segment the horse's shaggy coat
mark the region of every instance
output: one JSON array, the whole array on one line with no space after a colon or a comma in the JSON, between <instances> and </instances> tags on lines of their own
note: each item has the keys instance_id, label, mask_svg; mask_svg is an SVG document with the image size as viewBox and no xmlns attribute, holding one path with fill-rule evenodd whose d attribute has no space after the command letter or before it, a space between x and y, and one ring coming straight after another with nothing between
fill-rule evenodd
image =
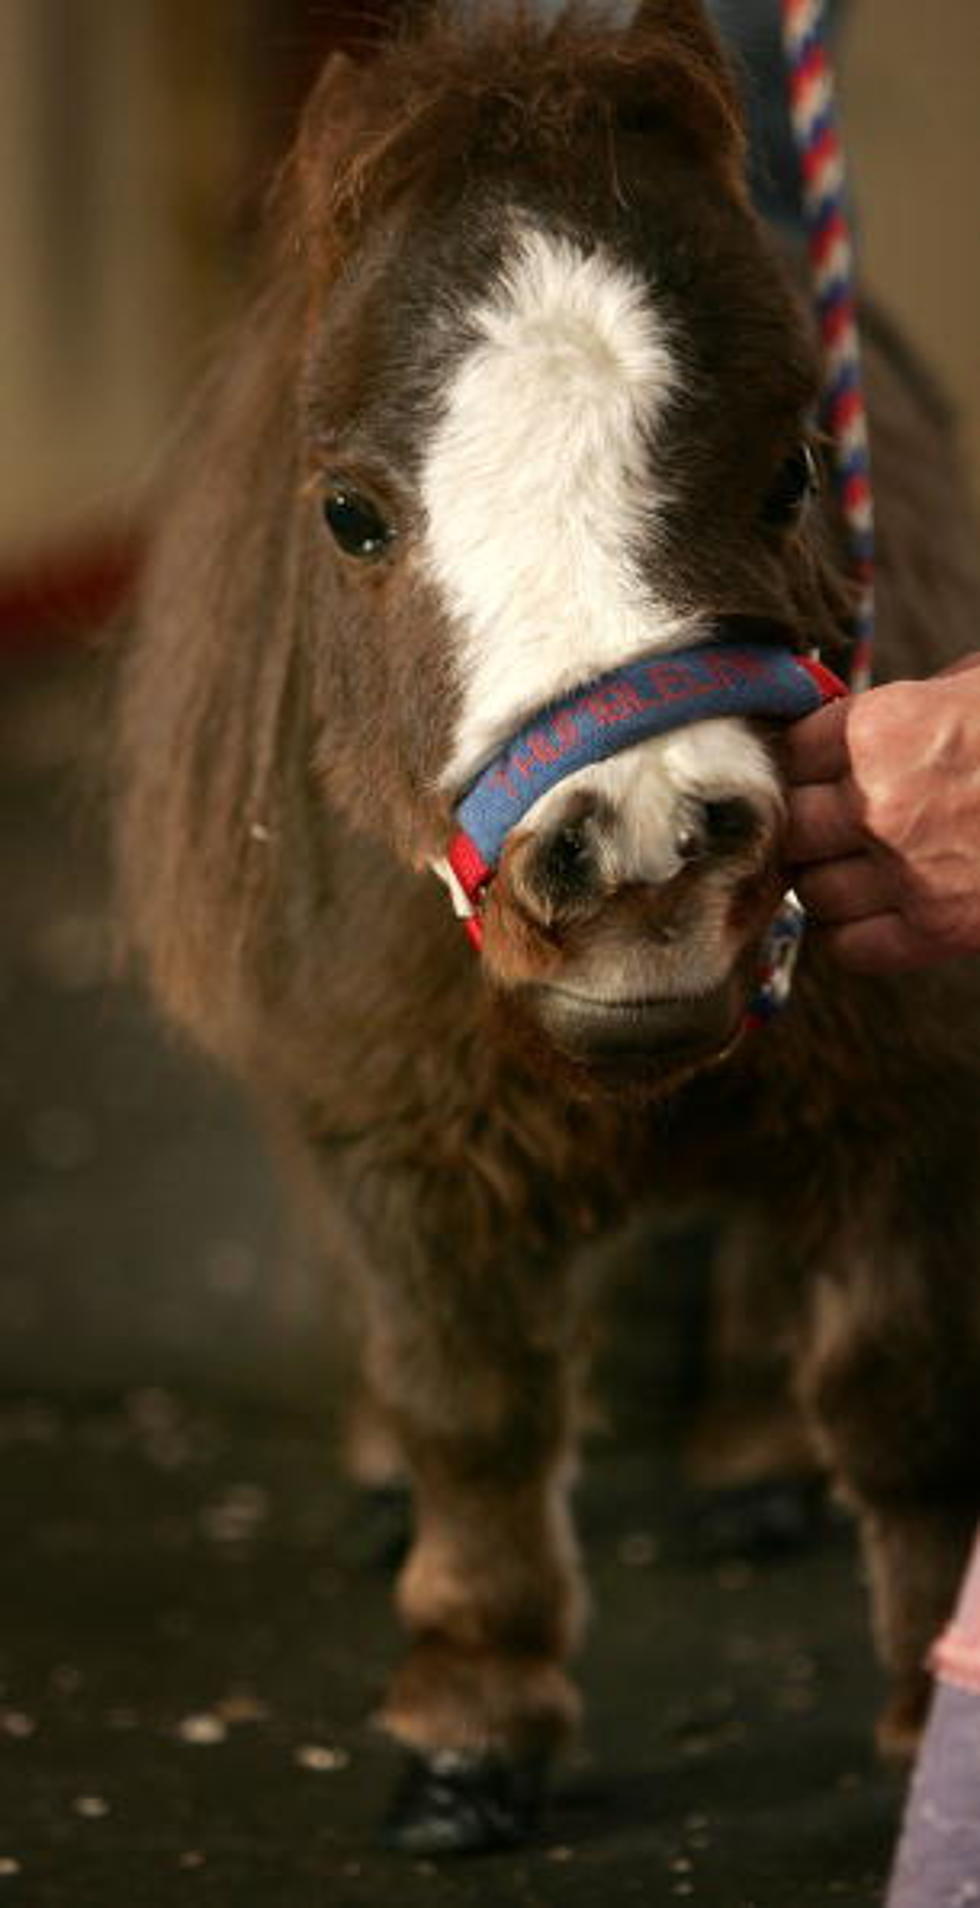
<instances>
[{"instance_id":1,"label":"horse's shaggy coat","mask_svg":"<svg viewBox=\"0 0 980 1908\"><path fill-rule=\"evenodd\" d=\"M624 656L689 639L715 613L764 615L841 665L851 597L828 489L781 520L770 501L811 422L818 377L806 312L745 199L738 111L726 71L694 0L651 0L628 32L510 22L459 35L435 19L370 64L328 63L273 199L265 286L208 391L163 523L122 701L121 862L132 935L167 1008L251 1082L307 1163L360 1308L365 1391L414 1484L417 1534L397 1594L412 1643L384 1707L389 1728L417 1749L523 1761L551 1748L577 1713L565 1665L580 1632L583 1599L566 1502L586 1332L574 1247L645 1200L710 1202L795 1299L801 1399L861 1519L896 1732L919 1713L924 1647L947 1608L977 1509L980 1405L976 1263L980 1032L976 968L880 983L829 970L809 944L790 1009L765 1037L738 1037L764 926L780 891L778 758L771 738L725 722L650 743L550 793L510 844L488 902L483 962L472 955L428 866L444 858L458 783L541 699ZM947 420L924 379L880 322L868 321L867 348L880 522L881 673L921 676L975 644L980 602ZM370 562L336 547L321 510L337 486L366 500L391 538Z\"/></svg>"}]
</instances>

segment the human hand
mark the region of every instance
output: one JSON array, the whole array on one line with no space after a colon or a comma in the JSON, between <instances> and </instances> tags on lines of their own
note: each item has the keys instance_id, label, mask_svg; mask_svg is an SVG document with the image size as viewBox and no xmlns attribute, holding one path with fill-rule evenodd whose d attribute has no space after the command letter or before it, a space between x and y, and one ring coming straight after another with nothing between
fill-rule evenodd
<instances>
[{"instance_id":1,"label":"human hand","mask_svg":"<svg viewBox=\"0 0 980 1908\"><path fill-rule=\"evenodd\" d=\"M787 851L797 891L829 949L846 966L880 972L923 966L980 949L980 653L927 681L889 684L826 706L787 730L784 757L789 782Z\"/></svg>"}]
</instances>

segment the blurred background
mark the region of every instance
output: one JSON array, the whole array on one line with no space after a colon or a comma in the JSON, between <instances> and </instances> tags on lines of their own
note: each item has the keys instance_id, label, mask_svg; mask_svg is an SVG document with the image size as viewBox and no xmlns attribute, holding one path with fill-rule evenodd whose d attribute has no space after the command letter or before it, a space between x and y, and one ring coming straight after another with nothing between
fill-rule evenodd
<instances>
[{"instance_id":1,"label":"blurred background","mask_svg":"<svg viewBox=\"0 0 980 1908\"><path fill-rule=\"evenodd\" d=\"M112 950L100 832L81 815L73 756L100 752L92 639L122 596L142 534L141 501L189 390L235 305L263 191L312 75L331 46L369 39L384 23L381 0L0 0L0 669L3 907L0 911L0 983L7 1011L0 1060L0 1111L5 1141L0 1169L0 1376L76 1384L217 1373L260 1389L316 1382L320 1353L308 1330L315 1286L280 1220L268 1175L233 1096L168 1040L155 1037L136 998L106 985ZM980 255L976 242L976 197L980 174L980 7L975 0L855 0L845 47L844 89L868 278L925 349L957 402L973 470L980 468Z\"/></svg>"},{"instance_id":2,"label":"blurred background","mask_svg":"<svg viewBox=\"0 0 980 1908\"><path fill-rule=\"evenodd\" d=\"M326 49L384 16L382 0L112 0L4 0L0 10L0 366L4 395L0 464L0 587L7 589L38 555L95 570L123 537L133 494L166 441L176 408L230 302L263 177L284 144L298 98ZM847 46L847 107L863 216L867 274L929 352L961 405L974 467L980 450L980 383L976 347L980 314L980 251L975 243L979 140L980 12L975 0L858 0Z\"/></svg>"},{"instance_id":3,"label":"blurred background","mask_svg":"<svg viewBox=\"0 0 980 1908\"><path fill-rule=\"evenodd\" d=\"M4 427L0 437L0 871L0 1384L95 1394L105 1387L188 1379L261 1396L323 1383L322 1362L309 1337L315 1289L279 1215L270 1172L235 1095L156 1029L136 994L116 985L100 784L111 661L145 530L145 498L188 393L235 307L265 188L311 78L325 55L352 35L362 44L380 24L383 7L330 0L0 0L0 365Z\"/></svg>"}]
</instances>

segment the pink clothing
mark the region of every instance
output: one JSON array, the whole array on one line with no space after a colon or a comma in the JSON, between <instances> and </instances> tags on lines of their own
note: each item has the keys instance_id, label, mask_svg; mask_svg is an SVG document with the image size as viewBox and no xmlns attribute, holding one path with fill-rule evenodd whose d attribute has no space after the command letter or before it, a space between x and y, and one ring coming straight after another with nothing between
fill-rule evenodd
<instances>
[{"instance_id":1,"label":"pink clothing","mask_svg":"<svg viewBox=\"0 0 980 1908\"><path fill-rule=\"evenodd\" d=\"M940 1681L980 1695L980 1536L978 1536L956 1610L950 1623L933 1648L930 1659L930 1666Z\"/></svg>"},{"instance_id":2,"label":"pink clothing","mask_svg":"<svg viewBox=\"0 0 980 1908\"><path fill-rule=\"evenodd\" d=\"M931 1653L930 1662L938 1681L906 1808L903 1830L887 1897L887 1908L957 1908L958 1904L980 1901L980 1538L979 1534L955 1614Z\"/></svg>"}]
</instances>

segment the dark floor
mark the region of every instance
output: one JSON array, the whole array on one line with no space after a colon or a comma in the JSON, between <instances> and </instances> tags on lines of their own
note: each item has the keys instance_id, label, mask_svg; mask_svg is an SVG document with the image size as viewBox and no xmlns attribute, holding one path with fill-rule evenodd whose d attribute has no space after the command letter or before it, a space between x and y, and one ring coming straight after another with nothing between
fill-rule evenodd
<instances>
[{"instance_id":1,"label":"dark floor","mask_svg":"<svg viewBox=\"0 0 980 1908\"><path fill-rule=\"evenodd\" d=\"M78 748L100 752L90 666L43 663L0 681L0 990L4 1027L0 1069L0 1900L37 1908L126 1908L191 1903L293 1908L447 1904L452 1908L688 1901L706 1908L868 1908L879 1899L900 1795L870 1754L876 1686L849 1531L830 1519L815 1549L765 1562L705 1553L705 1528L669 1457L690 1379L698 1265L673 1267L630 1302L629 1329L610 1353L613 1423L593 1451L580 1506L597 1607L582 1672L590 1710L586 1740L532 1852L441 1869L375 1853L371 1834L393 1765L363 1723L397 1646L386 1595L394 1527L349 1495L332 1465L328 1343L317 1312L317 1281L279 1213L270 1174L230 1092L152 1030L137 1000L109 984L104 873L67 764Z\"/></svg>"}]
</instances>

